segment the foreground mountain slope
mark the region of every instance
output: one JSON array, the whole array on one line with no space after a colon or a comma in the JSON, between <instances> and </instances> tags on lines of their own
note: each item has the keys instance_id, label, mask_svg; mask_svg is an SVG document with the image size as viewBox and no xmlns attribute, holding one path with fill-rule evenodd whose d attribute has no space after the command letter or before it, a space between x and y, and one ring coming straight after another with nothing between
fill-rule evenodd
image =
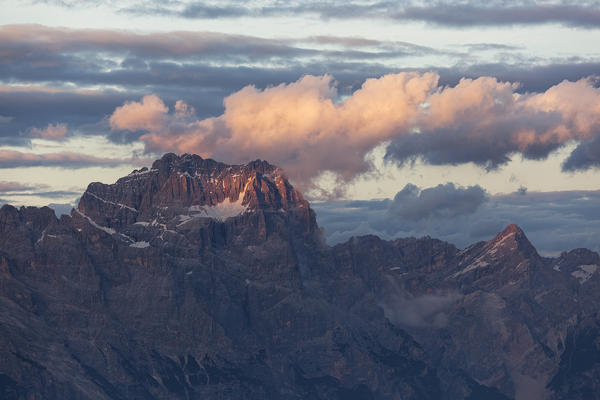
<instances>
[{"instance_id":1,"label":"foreground mountain slope","mask_svg":"<svg viewBox=\"0 0 600 400\"><path fill-rule=\"evenodd\" d=\"M348 309L345 303L331 301L330 287L344 294L344 282L337 282L329 248L322 242L313 211L277 168L259 161L243 166L230 166L188 155L180 157L170 154L157 161L150 170L135 171L112 185L92 183L71 215L56 219L50 209L3 207L0 211L0 354L0 392L3 398L149 398L308 399L393 398L433 399L441 397L440 381L420 346L386 319L373 298L367 298Z\"/></svg>"},{"instance_id":2,"label":"foreground mountain slope","mask_svg":"<svg viewBox=\"0 0 600 400\"><path fill-rule=\"evenodd\" d=\"M384 241L372 236L356 238L332 248L324 244L311 207L289 183L281 170L261 160L234 167L196 156L167 154L147 169L138 170L112 184L90 183L76 210L57 220L50 208L0 208L0 398L171 399L450 399L565 398L578 393L596 393L598 370L595 361L573 366L572 355L594 346L598 279L594 265L600 264L597 254L580 248L555 259L541 258L518 227L512 226L489 242L482 242L460 251L450 244L429 238Z\"/></svg>"}]
</instances>

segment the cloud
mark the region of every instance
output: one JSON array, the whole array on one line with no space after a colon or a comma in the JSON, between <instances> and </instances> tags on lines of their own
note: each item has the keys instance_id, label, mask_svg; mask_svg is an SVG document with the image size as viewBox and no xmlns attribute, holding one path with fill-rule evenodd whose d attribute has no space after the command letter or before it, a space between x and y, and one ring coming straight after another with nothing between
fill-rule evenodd
<instances>
[{"instance_id":1,"label":"cloud","mask_svg":"<svg viewBox=\"0 0 600 400\"><path fill-rule=\"evenodd\" d=\"M303 49L288 45L285 41L233 34L206 32L177 31L165 33L153 33L143 34L119 30L81 29L62 28L22 24L24 25L5 25L0 27L0 46L7 60L27 60L34 61L40 57L48 57L54 55L60 60L59 54L79 53L93 50L154 58L159 57L180 58L218 57L233 55L246 59L293 56L305 53ZM34 50L38 53L30 53Z\"/></svg>"},{"instance_id":2,"label":"cloud","mask_svg":"<svg viewBox=\"0 0 600 400\"><path fill-rule=\"evenodd\" d=\"M496 76L499 80L523 83L515 92L544 91L566 78L573 81L597 73L600 65L592 54L588 57L541 60L530 55L521 57L505 45L483 44L469 49L468 58L464 47L451 51L398 41L366 39L353 36L312 36L281 39L210 32L176 31L145 34L131 31L92 29L74 29L32 25L6 25L0 27L0 74L6 83L0 90L0 135L4 144L24 145L31 137L20 133L30 131L32 126L41 131L59 121L69 127L69 136L80 133L107 134L115 141L137 140L137 135L110 134L108 121L100 119L126 102L139 101L145 95L153 93L167 105L182 99L195 108L198 118L217 116L223 112L223 101L226 96L251 84L258 88L294 82L304 74L320 75L331 74L335 75L339 95L346 96L357 90L365 79L406 71L404 57L422 57L426 64L437 63L441 84L454 86L464 77ZM481 63L480 55L473 55L473 49L485 50L484 59L489 60L500 52L513 55L503 63ZM426 73L429 69L421 68L415 72ZM93 86L94 90L80 89Z\"/></svg>"},{"instance_id":3,"label":"cloud","mask_svg":"<svg viewBox=\"0 0 600 400\"><path fill-rule=\"evenodd\" d=\"M37 166L75 168L84 168L92 166L111 166L140 163L148 160L141 160L132 158L124 159L103 157L99 157L71 152L47 153L43 154L27 153L17 151L0 149L0 168L33 167Z\"/></svg>"},{"instance_id":4,"label":"cloud","mask_svg":"<svg viewBox=\"0 0 600 400\"><path fill-rule=\"evenodd\" d=\"M165 123L166 115L168 109L160 98L155 95L149 95L143 97L141 102L127 102L122 106L115 109L109 120L111 128L119 130L128 130L132 131L145 130L151 131L160 129Z\"/></svg>"},{"instance_id":5,"label":"cloud","mask_svg":"<svg viewBox=\"0 0 600 400\"><path fill-rule=\"evenodd\" d=\"M400 191L395 196L391 204L389 209L392 214L398 215L405 219L418 220L433 217L437 218L444 217L453 217L475 212L479 206L487 200L487 195L485 190L478 185L466 187L466 188L456 186L452 183L445 183L431 188L421 189L412 184L408 184Z\"/></svg>"},{"instance_id":6,"label":"cloud","mask_svg":"<svg viewBox=\"0 0 600 400\"><path fill-rule=\"evenodd\" d=\"M256 36L211 32L177 31L143 34L129 31L113 30L59 28L39 25L0 25L0 47L5 63L34 63L43 68L66 64L76 67L78 61L87 60L86 68L97 67L103 70L109 69L132 68L147 69L149 62L161 60L178 63L202 61L206 64L217 62L243 64L265 63L285 65L293 64L299 60L335 58L353 60L372 60L443 53L438 50L405 42L370 40L330 36L291 38L287 39L265 38ZM335 44L334 48L314 45ZM113 61L119 56L124 59L120 62ZM358 43L363 50L355 50ZM113 57L104 57L103 53ZM97 54L91 55L92 50Z\"/></svg>"},{"instance_id":7,"label":"cloud","mask_svg":"<svg viewBox=\"0 0 600 400\"><path fill-rule=\"evenodd\" d=\"M124 7L121 12L138 15L173 16L191 19L235 18L244 17L273 17L291 15L315 15L324 19L391 19L401 21L421 21L438 25L455 27L476 26L490 26L538 24L556 23L565 25L592 28L600 25L600 12L597 2L577 3L561 1L551 3L545 2L516 1L508 3L501 1L487 1L471 0L459 2L440 2L407 1L401 2L379 1L367 3L354 1L348 2L328 1L316 3L303 1L299 2L281 3L248 2L241 6L236 2L220 2L218 6L210 2L203 1L164 3L153 2Z\"/></svg>"},{"instance_id":8,"label":"cloud","mask_svg":"<svg viewBox=\"0 0 600 400\"><path fill-rule=\"evenodd\" d=\"M354 236L373 234L388 240L398 237L420 237L428 235L450 242L461 248L482 240L489 240L511 223L516 223L523 228L527 236L541 254L556 255L562 251L582 247L600 251L600 210L597 205L600 200L600 191L581 191L535 192L528 191L524 194L519 192L511 194L491 196L471 213L453 216L448 214L433 215L428 218L417 219L403 216L392 211L393 199L378 200L313 202L312 207L316 210L318 224L325 229L327 240L330 244L343 242Z\"/></svg>"},{"instance_id":9,"label":"cloud","mask_svg":"<svg viewBox=\"0 0 600 400\"><path fill-rule=\"evenodd\" d=\"M49 190L50 186L43 184L26 184L18 182L6 181L0 181L0 193L7 196L16 196L20 197L24 196L47 197L52 198L81 195L81 191L63 190Z\"/></svg>"},{"instance_id":10,"label":"cloud","mask_svg":"<svg viewBox=\"0 0 600 400\"><path fill-rule=\"evenodd\" d=\"M0 181L0 193L31 190L36 188L36 186L25 184L18 182L4 181Z\"/></svg>"},{"instance_id":11,"label":"cloud","mask_svg":"<svg viewBox=\"0 0 600 400\"><path fill-rule=\"evenodd\" d=\"M428 94L436 85L438 77L434 74L401 73L368 80L344 102L336 103L337 92L332 76L305 76L297 81L260 90L253 86L248 86L224 99L225 111L220 117L196 121L189 115L182 117L175 113L159 130L152 130L140 137L149 151L161 151L192 152L232 162L241 162L255 158L264 158L283 167L296 181L305 182L325 171L336 172L344 181L370 169L363 156L378 144L409 128L412 120L418 116L420 104L425 101ZM117 117L116 112L110 119Z\"/></svg>"},{"instance_id":12,"label":"cloud","mask_svg":"<svg viewBox=\"0 0 600 400\"><path fill-rule=\"evenodd\" d=\"M397 136L387 149L386 159L402 164L419 158L433 165L472 163L491 169L508 162L512 153L519 153L530 159L544 159L551 152L573 140L582 141L589 140L600 133L600 89L596 88L592 79L584 79L574 82L564 81L544 92L519 94L515 92L516 84L500 82L490 76L476 79L462 79L455 87L444 87L429 95L426 110L420 117L417 133Z\"/></svg>"},{"instance_id":13,"label":"cloud","mask_svg":"<svg viewBox=\"0 0 600 400\"><path fill-rule=\"evenodd\" d=\"M600 135L590 140L581 142L572 152L562 165L563 170L571 172L588 169L593 167L600 168Z\"/></svg>"},{"instance_id":14,"label":"cloud","mask_svg":"<svg viewBox=\"0 0 600 400\"><path fill-rule=\"evenodd\" d=\"M36 128L32 128L29 132L31 136L51 140L59 140L64 138L68 134L67 125L63 123L58 123L53 125L49 123L46 128L42 129Z\"/></svg>"},{"instance_id":15,"label":"cloud","mask_svg":"<svg viewBox=\"0 0 600 400\"><path fill-rule=\"evenodd\" d=\"M258 158L266 159L284 168L296 182L305 185L325 171L333 173L340 182L346 182L371 169L365 155L378 145L389 142L385 158L400 165L420 158L430 165L472 163L491 169L508 162L512 154L519 153L529 159L543 159L551 152L572 141L588 141L600 134L600 89L596 88L592 79L584 79L574 82L564 81L543 92L517 93L518 84L499 81L492 77L462 80L454 86L440 86L437 73L403 72L365 80L361 87L340 101L333 76L305 76L295 82L260 89L249 85L225 98L223 113L217 117L198 119L190 107L181 101L172 112L155 94L117 108L110 118L112 128L147 131L140 137L149 152L173 151L180 153L195 153L233 163L239 163ZM182 114L177 107L185 107L188 111Z\"/></svg>"},{"instance_id":16,"label":"cloud","mask_svg":"<svg viewBox=\"0 0 600 400\"><path fill-rule=\"evenodd\" d=\"M414 297L398 288L394 291L392 291L385 296L385 301L381 304L386 316L392 323L412 327L433 327L440 328L446 326L448 322L448 318L446 311L463 296L456 293L449 293L427 294L420 296Z\"/></svg>"},{"instance_id":17,"label":"cloud","mask_svg":"<svg viewBox=\"0 0 600 400\"><path fill-rule=\"evenodd\" d=\"M528 2L519 2L507 4L499 1L488 2L483 4L478 1L470 1L465 3L446 3L436 2L423 6L407 7L389 15L392 19L423 21L439 25L460 27L469 26L489 26L539 24L556 23L571 26L594 28L600 26L600 10L597 4L591 5L574 5L558 2L558 4L539 4Z\"/></svg>"},{"instance_id":18,"label":"cloud","mask_svg":"<svg viewBox=\"0 0 600 400\"><path fill-rule=\"evenodd\" d=\"M21 197L25 196L36 197L51 198L49 199L59 198L80 196L83 192L82 191L64 190L39 190L39 188L45 186L38 186L38 191L33 191L22 193L14 193L14 195Z\"/></svg>"}]
</instances>

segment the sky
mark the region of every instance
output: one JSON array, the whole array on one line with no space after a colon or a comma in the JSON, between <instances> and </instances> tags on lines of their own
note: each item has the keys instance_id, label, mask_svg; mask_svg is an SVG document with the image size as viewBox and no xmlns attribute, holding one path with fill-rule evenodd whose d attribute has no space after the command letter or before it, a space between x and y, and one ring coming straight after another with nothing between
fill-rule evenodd
<instances>
[{"instance_id":1,"label":"sky","mask_svg":"<svg viewBox=\"0 0 600 400\"><path fill-rule=\"evenodd\" d=\"M376 234L385 238L432 235L464 247L476 240L487 240L509 223L518 223L541 253L550 255L581 246L599 250L600 137L600 1L309 1L79 0L0 0L0 189L0 203L38 206L51 204L58 210L69 210L92 180L110 183L168 152L194 153L229 163L243 163L260 158L282 167L313 204L330 244L361 234Z\"/></svg>"}]
</instances>

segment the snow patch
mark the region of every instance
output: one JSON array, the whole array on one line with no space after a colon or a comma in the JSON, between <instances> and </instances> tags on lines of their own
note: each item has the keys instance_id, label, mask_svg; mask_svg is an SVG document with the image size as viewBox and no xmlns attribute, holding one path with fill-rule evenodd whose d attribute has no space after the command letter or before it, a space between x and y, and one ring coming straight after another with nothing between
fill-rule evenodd
<instances>
[{"instance_id":1,"label":"snow patch","mask_svg":"<svg viewBox=\"0 0 600 400\"><path fill-rule=\"evenodd\" d=\"M139 248L146 248L150 246L150 243L146 241L138 241L140 242L135 242L129 245L130 247Z\"/></svg>"},{"instance_id":2,"label":"snow patch","mask_svg":"<svg viewBox=\"0 0 600 400\"><path fill-rule=\"evenodd\" d=\"M105 203L117 206L121 208L125 208L135 212L138 212L138 210L129 206L119 203L114 202L107 200L104 199L91 192L88 191L87 194Z\"/></svg>"},{"instance_id":3,"label":"snow patch","mask_svg":"<svg viewBox=\"0 0 600 400\"><path fill-rule=\"evenodd\" d=\"M478 258L477 260L476 260L472 263L468 265L462 270L452 275L451 277L455 278L468 272L476 269L486 267L490 264L489 263Z\"/></svg>"},{"instance_id":4,"label":"snow patch","mask_svg":"<svg viewBox=\"0 0 600 400\"><path fill-rule=\"evenodd\" d=\"M80 211L76 209L75 210L78 214L84 218L94 227L107 233L112 236L116 234L120 237L126 241L131 242L135 242L132 238L122 233L118 232L114 229L102 226L98 224L94 221L91 218Z\"/></svg>"},{"instance_id":5,"label":"snow patch","mask_svg":"<svg viewBox=\"0 0 600 400\"><path fill-rule=\"evenodd\" d=\"M135 222L134 225L138 225L146 227L147 226L151 223L148 222L140 221L139 222Z\"/></svg>"},{"instance_id":6,"label":"snow patch","mask_svg":"<svg viewBox=\"0 0 600 400\"><path fill-rule=\"evenodd\" d=\"M46 230L48 229L44 229L41 236L36 242L36 244L38 244L44 240L46 235Z\"/></svg>"},{"instance_id":7,"label":"snow patch","mask_svg":"<svg viewBox=\"0 0 600 400\"><path fill-rule=\"evenodd\" d=\"M83 213L76 209L74 210L81 216L87 220L92 226L109 234L109 235L113 235L117 233L114 229L102 226L98 224L89 217Z\"/></svg>"},{"instance_id":8,"label":"snow patch","mask_svg":"<svg viewBox=\"0 0 600 400\"><path fill-rule=\"evenodd\" d=\"M194 219L194 217L193 216L181 214L176 217L181 222L176 225L177 227L181 226Z\"/></svg>"},{"instance_id":9,"label":"snow patch","mask_svg":"<svg viewBox=\"0 0 600 400\"><path fill-rule=\"evenodd\" d=\"M504 242L515 236L515 232L512 232L507 235L497 242L496 242L492 248L489 253L491 254L495 254L498 249L504 246ZM513 241L513 243L511 243L510 249L514 249L517 241Z\"/></svg>"},{"instance_id":10,"label":"snow patch","mask_svg":"<svg viewBox=\"0 0 600 400\"><path fill-rule=\"evenodd\" d=\"M583 284L589 280L599 268L599 267L600 266L591 264L589 265L581 265L576 268L578 269L574 271L570 274L578 280L580 284Z\"/></svg>"},{"instance_id":11,"label":"snow patch","mask_svg":"<svg viewBox=\"0 0 600 400\"><path fill-rule=\"evenodd\" d=\"M248 205L242 205L245 192L240 193L237 201L232 201L228 199L220 203L213 206L200 206L196 205L192 206L187 209L193 214L190 216L179 216L181 220L183 220L182 224L189 220L181 218L184 217L194 218L194 217L215 219L220 221L224 221L229 218L241 215L248 210Z\"/></svg>"}]
</instances>

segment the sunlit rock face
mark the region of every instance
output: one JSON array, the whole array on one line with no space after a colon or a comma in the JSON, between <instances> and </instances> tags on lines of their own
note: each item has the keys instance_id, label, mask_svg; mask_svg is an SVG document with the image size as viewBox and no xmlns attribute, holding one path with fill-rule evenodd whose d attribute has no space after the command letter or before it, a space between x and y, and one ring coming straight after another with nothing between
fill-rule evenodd
<instances>
[{"instance_id":1,"label":"sunlit rock face","mask_svg":"<svg viewBox=\"0 0 600 400\"><path fill-rule=\"evenodd\" d=\"M540 257L516 224L492 239L462 249L430 237L385 241L373 236L356 237L332 248L324 243L312 209L279 168L260 160L243 165L228 165L196 156L167 154L148 168L134 171L113 184L91 183L74 211L58 220L50 208L0 208L0 398L13 399L222 399L503 399L582 398L599 390L598 324L600 256L579 248L554 259Z\"/></svg>"}]
</instances>

